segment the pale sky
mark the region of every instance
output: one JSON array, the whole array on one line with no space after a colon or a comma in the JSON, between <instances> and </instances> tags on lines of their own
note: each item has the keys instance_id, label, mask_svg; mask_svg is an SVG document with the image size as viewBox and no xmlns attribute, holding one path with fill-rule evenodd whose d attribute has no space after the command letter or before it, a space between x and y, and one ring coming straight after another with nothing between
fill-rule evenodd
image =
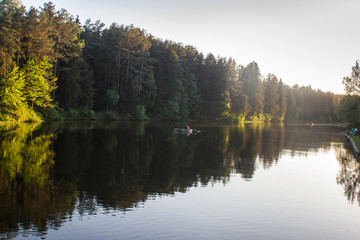
<instances>
[{"instance_id":1,"label":"pale sky","mask_svg":"<svg viewBox=\"0 0 360 240\"><path fill-rule=\"evenodd\" d=\"M88 17L94 22L99 19L108 26L113 22L142 28L155 37L194 46L206 56L210 52L217 56L234 58L238 64L245 65L252 61L256 61L259 65L262 75L273 73L285 83L291 86L295 84L304 85L311 85L313 89L319 89L336 93L344 93L344 88L341 82L344 76L350 76L351 68L360 57L360 33L359 29L360 21L360 0L354 0L197 0L56 0L52 0L57 9L65 8L74 16L79 15L83 24ZM44 0L22 0L24 5L38 7L43 5Z\"/></svg>"}]
</instances>

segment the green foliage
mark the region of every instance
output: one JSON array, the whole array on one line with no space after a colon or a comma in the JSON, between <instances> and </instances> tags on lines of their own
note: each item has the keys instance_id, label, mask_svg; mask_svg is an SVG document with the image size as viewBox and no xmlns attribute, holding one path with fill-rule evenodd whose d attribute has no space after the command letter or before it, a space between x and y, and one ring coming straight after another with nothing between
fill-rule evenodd
<instances>
[{"instance_id":1,"label":"green foliage","mask_svg":"<svg viewBox=\"0 0 360 240\"><path fill-rule=\"evenodd\" d=\"M25 12L25 8L20 6L19 1L10 0L5 1L0 1L0 78L4 77L7 72L11 71L16 64L16 57L20 55L21 47L22 20L22 16Z\"/></svg>"},{"instance_id":2,"label":"green foliage","mask_svg":"<svg viewBox=\"0 0 360 240\"><path fill-rule=\"evenodd\" d=\"M100 119L109 120L119 120L120 118L118 113L114 111L108 111L104 113Z\"/></svg>"},{"instance_id":3,"label":"green foliage","mask_svg":"<svg viewBox=\"0 0 360 240\"><path fill-rule=\"evenodd\" d=\"M231 103L230 94L227 90L226 92L224 92L222 96L223 96L223 112L221 114L221 119L226 120L232 120L231 109Z\"/></svg>"},{"instance_id":4,"label":"green foliage","mask_svg":"<svg viewBox=\"0 0 360 240\"><path fill-rule=\"evenodd\" d=\"M248 98L249 108L249 114L253 116L263 113L264 103L264 94L263 83L262 83L260 71L257 63L255 62L251 62L253 63L248 64L240 73L239 79L244 83L244 92Z\"/></svg>"},{"instance_id":5,"label":"green foliage","mask_svg":"<svg viewBox=\"0 0 360 240\"><path fill-rule=\"evenodd\" d=\"M257 114L259 115L249 115L248 118L250 121L255 122L265 122L266 120L266 115L262 114Z\"/></svg>"},{"instance_id":6,"label":"green foliage","mask_svg":"<svg viewBox=\"0 0 360 240\"><path fill-rule=\"evenodd\" d=\"M275 75L271 74L269 74L265 82L265 105L264 110L268 115L275 116L279 115L280 111L280 106L279 102L280 98L279 89L279 84L277 79Z\"/></svg>"},{"instance_id":7,"label":"green foliage","mask_svg":"<svg viewBox=\"0 0 360 240\"><path fill-rule=\"evenodd\" d=\"M139 120L143 120L147 118L146 114L146 110L145 106L139 105L136 108L135 113L134 111L134 115L135 119Z\"/></svg>"},{"instance_id":8,"label":"green foliage","mask_svg":"<svg viewBox=\"0 0 360 240\"><path fill-rule=\"evenodd\" d=\"M351 126L355 126L360 127L360 96L354 95L348 95L343 98L340 103L336 110L336 114L337 114L339 118L345 121L348 121Z\"/></svg>"},{"instance_id":9,"label":"green foliage","mask_svg":"<svg viewBox=\"0 0 360 240\"><path fill-rule=\"evenodd\" d=\"M41 121L41 117L39 113L34 111L34 110L24 105L20 108L19 108L14 111L13 112L14 115L17 116L15 120L19 122L39 122ZM6 119L9 120L14 120L12 119ZM7 116L9 116L8 114Z\"/></svg>"},{"instance_id":10,"label":"green foliage","mask_svg":"<svg viewBox=\"0 0 360 240\"><path fill-rule=\"evenodd\" d=\"M24 75L16 66L12 71L8 73L0 83L0 101L1 111L0 120L5 121L17 121L21 122L28 121L40 121L40 116L28 107L24 94L25 88Z\"/></svg>"},{"instance_id":11,"label":"green foliage","mask_svg":"<svg viewBox=\"0 0 360 240\"><path fill-rule=\"evenodd\" d=\"M64 110L57 105L53 108L50 108L44 109L41 113L43 117L44 118L48 120L56 120L60 121L64 120Z\"/></svg>"},{"instance_id":12,"label":"green foliage","mask_svg":"<svg viewBox=\"0 0 360 240\"><path fill-rule=\"evenodd\" d=\"M54 46L55 48L55 43L51 37L53 29L50 22L48 17L40 17L39 10L33 7L31 7L29 11L25 13L25 16L23 16L23 35L22 46L24 50L23 54L24 56L24 61L26 62L32 59L37 60L49 56L53 51Z\"/></svg>"},{"instance_id":13,"label":"green foliage","mask_svg":"<svg viewBox=\"0 0 360 240\"><path fill-rule=\"evenodd\" d=\"M354 136L350 135L349 137L353 140L357 148L360 149L360 135L356 135Z\"/></svg>"},{"instance_id":14,"label":"green foliage","mask_svg":"<svg viewBox=\"0 0 360 240\"><path fill-rule=\"evenodd\" d=\"M107 101L107 102L110 108L111 109L117 105L119 101L120 97L120 96L117 90L115 89L109 89L109 91L108 89L106 93Z\"/></svg>"},{"instance_id":15,"label":"green foliage","mask_svg":"<svg viewBox=\"0 0 360 240\"><path fill-rule=\"evenodd\" d=\"M60 107L67 110L70 108L74 108L93 109L94 92L93 85L94 84L92 71L88 64L84 61L82 57L76 57L67 62L61 61L59 64L60 68L58 72L59 76L57 83L58 87L56 97Z\"/></svg>"},{"instance_id":16,"label":"green foliage","mask_svg":"<svg viewBox=\"0 0 360 240\"><path fill-rule=\"evenodd\" d=\"M75 19L65 9L57 10L52 2L46 3L39 9L31 7L28 11L16 1L0 1L0 92L1 118L13 120L39 119L39 111L45 118L58 119L89 119L98 118L94 114L94 110L104 113L99 118L116 119L120 116L128 118L146 118L145 113L150 116L168 119L220 119L228 121L244 121L323 120L336 120L334 109L339 102L340 96L311 89L311 87L287 86L272 73L264 80L256 61L245 66L237 65L233 59L209 54L205 57L193 47L154 38L144 30L133 26L114 24L107 28L99 21L92 23L89 19L81 26L79 18ZM349 93L355 93L359 85L359 62L355 63L351 77L343 79ZM47 109L58 105L58 109L51 111Z\"/></svg>"},{"instance_id":17,"label":"green foliage","mask_svg":"<svg viewBox=\"0 0 360 240\"><path fill-rule=\"evenodd\" d=\"M89 109L80 109L79 114L80 118L83 119L94 119L95 117L95 112L93 110Z\"/></svg>"},{"instance_id":18,"label":"green foliage","mask_svg":"<svg viewBox=\"0 0 360 240\"><path fill-rule=\"evenodd\" d=\"M283 121L284 120L288 109L287 104L287 95L286 86L283 84L282 79L280 79L279 86L279 121Z\"/></svg>"},{"instance_id":19,"label":"green foliage","mask_svg":"<svg viewBox=\"0 0 360 240\"><path fill-rule=\"evenodd\" d=\"M6 74L4 79L1 80L0 85L0 96L2 109L8 112L10 112L19 108L23 107L25 99L23 95L24 87L25 86L23 73L21 74L18 67L14 67L14 69L10 72Z\"/></svg>"},{"instance_id":20,"label":"green foliage","mask_svg":"<svg viewBox=\"0 0 360 240\"><path fill-rule=\"evenodd\" d=\"M36 60L30 60L23 68L25 80L24 95L25 99L29 102L33 109L34 105L41 108L54 107L51 96L52 91L56 89L55 83L56 79L53 75L51 69L52 71L52 66L49 62L48 58L45 57L40 60L34 61Z\"/></svg>"}]
</instances>

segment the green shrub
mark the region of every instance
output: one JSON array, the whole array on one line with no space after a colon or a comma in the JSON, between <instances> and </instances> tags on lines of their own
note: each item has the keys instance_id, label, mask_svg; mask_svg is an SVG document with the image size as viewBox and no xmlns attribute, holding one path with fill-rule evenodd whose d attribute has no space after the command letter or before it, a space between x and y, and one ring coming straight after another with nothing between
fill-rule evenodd
<instances>
[{"instance_id":1,"label":"green shrub","mask_svg":"<svg viewBox=\"0 0 360 240\"><path fill-rule=\"evenodd\" d=\"M93 110L87 109L82 109L80 110L79 111L79 115L78 117L82 119L95 119L95 112Z\"/></svg>"},{"instance_id":2,"label":"green shrub","mask_svg":"<svg viewBox=\"0 0 360 240\"><path fill-rule=\"evenodd\" d=\"M71 109L71 107L66 113L65 115L66 119L70 120L77 119L78 119L79 115L79 111L75 109Z\"/></svg>"},{"instance_id":3,"label":"green shrub","mask_svg":"<svg viewBox=\"0 0 360 240\"><path fill-rule=\"evenodd\" d=\"M135 110L134 114L134 118L138 120L142 120L147 118L145 112L146 114L146 110L145 106L139 105L138 105Z\"/></svg>"},{"instance_id":4,"label":"green shrub","mask_svg":"<svg viewBox=\"0 0 360 240\"><path fill-rule=\"evenodd\" d=\"M55 106L55 107L51 109L47 109L44 111L42 113L43 118L47 120L53 120L62 121L64 118L64 111L63 109L58 107L59 106Z\"/></svg>"},{"instance_id":5,"label":"green shrub","mask_svg":"<svg viewBox=\"0 0 360 240\"><path fill-rule=\"evenodd\" d=\"M119 114L115 111L108 111L104 113L102 117L102 119L107 120L118 120L120 119Z\"/></svg>"}]
</instances>

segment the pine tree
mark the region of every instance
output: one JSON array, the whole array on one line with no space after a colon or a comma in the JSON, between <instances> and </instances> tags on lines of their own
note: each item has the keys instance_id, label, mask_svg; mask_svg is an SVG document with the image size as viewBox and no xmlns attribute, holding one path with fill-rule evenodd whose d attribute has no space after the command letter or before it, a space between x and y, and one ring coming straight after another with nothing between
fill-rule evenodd
<instances>
[{"instance_id":1,"label":"pine tree","mask_svg":"<svg viewBox=\"0 0 360 240\"><path fill-rule=\"evenodd\" d=\"M17 2L19 1L10 0L5 1L1 1L0 4L0 78L5 76L6 73L12 70L14 66L19 64L18 60L21 54L21 42L20 44L21 36L21 24L23 21L23 15L26 9Z\"/></svg>"},{"instance_id":2,"label":"pine tree","mask_svg":"<svg viewBox=\"0 0 360 240\"><path fill-rule=\"evenodd\" d=\"M279 114L280 119L278 120L282 121L284 120L287 112L288 107L287 106L287 95L286 86L282 81L282 79L280 79L279 86L279 105L280 109Z\"/></svg>"},{"instance_id":3,"label":"pine tree","mask_svg":"<svg viewBox=\"0 0 360 240\"><path fill-rule=\"evenodd\" d=\"M244 121L247 115L249 106L248 103L248 98L244 93L244 84L241 78L242 73L244 69L243 66L239 66L238 69L237 79L236 80L232 82L232 85L230 89L231 91L231 98L232 110L234 117L235 120L240 121Z\"/></svg>"},{"instance_id":4,"label":"pine tree","mask_svg":"<svg viewBox=\"0 0 360 240\"><path fill-rule=\"evenodd\" d=\"M50 37L51 32L53 27L49 25L48 19L40 18L38 10L32 7L26 14L23 26L23 30L24 34L22 43L24 51L24 63L32 59L38 60L44 57L49 56L52 54L55 43Z\"/></svg>"},{"instance_id":5,"label":"pine tree","mask_svg":"<svg viewBox=\"0 0 360 240\"><path fill-rule=\"evenodd\" d=\"M215 56L212 54L208 54L206 58L204 60L204 64L201 68L200 73L198 87L199 85L199 91L203 102L201 110L201 115L206 116L204 117L214 118L215 116L214 112L213 111L213 92L215 88L216 69L216 65L217 65Z\"/></svg>"},{"instance_id":6,"label":"pine tree","mask_svg":"<svg viewBox=\"0 0 360 240\"><path fill-rule=\"evenodd\" d=\"M279 86L278 81L275 75L271 74L269 74L266 79L265 82L265 103L264 112L269 115L267 120L271 120L274 117L278 116L280 112L280 101Z\"/></svg>"},{"instance_id":7,"label":"pine tree","mask_svg":"<svg viewBox=\"0 0 360 240\"><path fill-rule=\"evenodd\" d=\"M249 113L250 117L255 118L253 117L258 118L262 113L263 115L264 101L264 92L262 79L258 65L256 62L252 62L246 66L241 73L240 79L244 84L244 92L248 99L249 107Z\"/></svg>"}]
</instances>

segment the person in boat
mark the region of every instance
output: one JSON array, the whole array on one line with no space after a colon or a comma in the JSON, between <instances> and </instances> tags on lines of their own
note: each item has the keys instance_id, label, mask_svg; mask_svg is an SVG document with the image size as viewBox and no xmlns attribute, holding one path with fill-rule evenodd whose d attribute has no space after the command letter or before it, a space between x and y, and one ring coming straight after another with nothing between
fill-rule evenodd
<instances>
[{"instance_id":1,"label":"person in boat","mask_svg":"<svg viewBox=\"0 0 360 240\"><path fill-rule=\"evenodd\" d=\"M187 136L188 136L192 134L192 130L189 125L186 125L185 127L185 131L187 131L186 137Z\"/></svg>"}]
</instances>

